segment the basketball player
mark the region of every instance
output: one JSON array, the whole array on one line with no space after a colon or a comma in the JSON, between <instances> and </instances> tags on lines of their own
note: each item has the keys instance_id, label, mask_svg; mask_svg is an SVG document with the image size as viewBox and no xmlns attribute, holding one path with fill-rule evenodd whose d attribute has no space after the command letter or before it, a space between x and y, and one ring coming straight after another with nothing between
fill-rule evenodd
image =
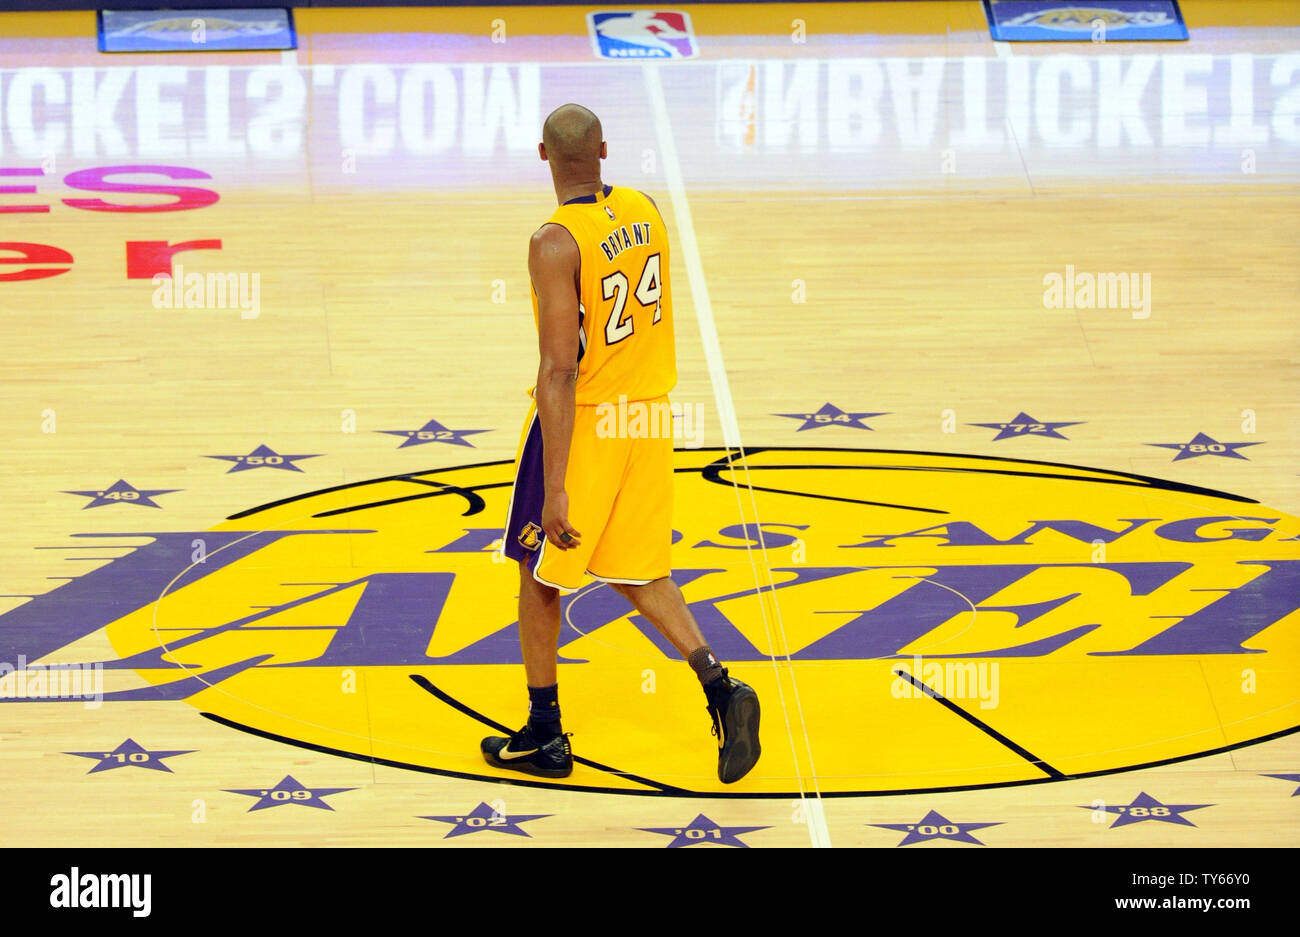
<instances>
[{"instance_id":1,"label":"basketball player","mask_svg":"<svg viewBox=\"0 0 1300 937\"><path fill-rule=\"evenodd\" d=\"M741 779L759 759L759 702L753 688L733 678L712 654L670 573L673 444L670 432L620 439L601 418L601 403L616 407L620 400L665 408L676 374L667 230L655 203L640 191L602 184L600 161L608 155L599 119L585 107L566 103L547 117L538 154L549 163L559 207L530 240L529 266L541 361L521 444L504 541L505 554L520 563L519 628L530 702L528 724L510 737L486 737L480 748L489 765L555 779L571 774L573 759L568 738L562 731L557 691L557 646L561 626L560 593L577 590L588 573L618 591L671 642L699 676L719 746L718 777L727 784Z\"/></svg>"}]
</instances>

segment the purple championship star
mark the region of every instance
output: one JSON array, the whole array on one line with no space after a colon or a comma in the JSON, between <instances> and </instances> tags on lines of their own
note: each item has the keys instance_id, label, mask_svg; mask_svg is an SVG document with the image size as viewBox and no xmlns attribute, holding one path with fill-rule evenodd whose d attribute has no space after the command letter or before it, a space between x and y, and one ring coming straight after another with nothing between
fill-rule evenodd
<instances>
[{"instance_id":1,"label":"purple championship star","mask_svg":"<svg viewBox=\"0 0 1300 937\"><path fill-rule=\"evenodd\" d=\"M877 827L902 832L908 834L897 845L901 847L915 843L939 839L944 839L978 845L985 845L969 832L1001 824L1002 821L974 823L953 823L934 810L930 810L919 823L899 824L868 824Z\"/></svg>"},{"instance_id":2,"label":"purple championship star","mask_svg":"<svg viewBox=\"0 0 1300 937\"><path fill-rule=\"evenodd\" d=\"M1300 784L1300 774L1266 774L1261 776L1289 781L1295 783ZM1300 796L1300 787L1296 787L1298 788L1292 793L1291 797Z\"/></svg>"},{"instance_id":3,"label":"purple championship star","mask_svg":"<svg viewBox=\"0 0 1300 937\"><path fill-rule=\"evenodd\" d=\"M194 752L196 750L147 750L132 739L128 738L111 751L65 752L62 753L96 760L98 763L93 766L88 773L93 773L131 766L171 773L171 769L163 763L163 759Z\"/></svg>"},{"instance_id":4,"label":"purple championship star","mask_svg":"<svg viewBox=\"0 0 1300 937\"><path fill-rule=\"evenodd\" d=\"M83 510L108 504L129 503L161 509L160 505L151 500L154 496L179 491L182 489L139 489L120 479L107 489L95 491L62 491L66 493L88 497L92 500L83 506Z\"/></svg>"},{"instance_id":5,"label":"purple championship star","mask_svg":"<svg viewBox=\"0 0 1300 937\"><path fill-rule=\"evenodd\" d=\"M802 426L798 427L797 432L828 426L841 426L870 431L875 431L870 427L864 424L862 420L888 414L888 412L846 412L828 402L814 413L785 413L772 415L804 421Z\"/></svg>"},{"instance_id":6,"label":"purple championship star","mask_svg":"<svg viewBox=\"0 0 1300 937\"><path fill-rule=\"evenodd\" d=\"M247 455L217 455L204 457L236 463L225 474L230 474L264 467L299 472L305 471L293 463L297 460L317 457L321 454L304 454L296 455L280 454L263 443Z\"/></svg>"},{"instance_id":7,"label":"purple championship star","mask_svg":"<svg viewBox=\"0 0 1300 937\"><path fill-rule=\"evenodd\" d=\"M1220 443L1203 432L1198 432L1189 443L1176 443L1146 444L1150 446L1173 449L1179 451L1172 461L1176 461L1208 455L1244 460L1249 459L1235 450L1244 447L1263 444L1259 442Z\"/></svg>"},{"instance_id":8,"label":"purple championship star","mask_svg":"<svg viewBox=\"0 0 1300 937\"><path fill-rule=\"evenodd\" d=\"M452 824L453 828L442 838L451 838L483 831L495 831L501 833L531 838L529 834L520 827L522 823L548 817L553 815L517 815L511 816L499 813L489 804L481 802L472 812L458 816L423 816L419 818Z\"/></svg>"},{"instance_id":9,"label":"purple championship star","mask_svg":"<svg viewBox=\"0 0 1300 937\"><path fill-rule=\"evenodd\" d=\"M770 828L765 826L739 827L723 827L711 820L701 813L685 827L671 828L636 828L641 831L650 832L673 837L672 841L667 844L666 848L674 848L697 845L708 843L749 849L749 845L738 838L745 834Z\"/></svg>"},{"instance_id":10,"label":"purple championship star","mask_svg":"<svg viewBox=\"0 0 1300 937\"><path fill-rule=\"evenodd\" d=\"M327 796L356 789L352 788L307 788L290 775L286 775L277 785L268 789L225 789L225 792L241 794L258 798L257 802L249 808L249 812L288 804L296 804L320 809L333 810L333 808L322 799Z\"/></svg>"},{"instance_id":11,"label":"purple championship star","mask_svg":"<svg viewBox=\"0 0 1300 937\"><path fill-rule=\"evenodd\" d=\"M1058 421L1052 422L1036 420L1022 410L1012 421L1005 423L972 423L967 425L1000 430L992 441L1021 436L1036 435L1067 440L1069 438L1058 432L1059 428L1078 425L1086 421Z\"/></svg>"},{"instance_id":12,"label":"purple championship star","mask_svg":"<svg viewBox=\"0 0 1300 937\"><path fill-rule=\"evenodd\" d=\"M421 428L413 430L388 430L375 432L405 437L399 448L403 448L437 442L473 448L475 446L462 437L491 431L484 429L450 430L434 419L430 419Z\"/></svg>"},{"instance_id":13,"label":"purple championship star","mask_svg":"<svg viewBox=\"0 0 1300 937\"><path fill-rule=\"evenodd\" d=\"M1194 823L1180 815L1184 812L1203 808L1214 804L1188 805L1166 805L1142 791L1129 805L1112 805L1101 808L1106 812L1118 814L1116 820L1111 824L1110 829L1135 823L1151 820L1195 827ZM1089 806L1082 809L1094 810L1098 808Z\"/></svg>"}]
</instances>

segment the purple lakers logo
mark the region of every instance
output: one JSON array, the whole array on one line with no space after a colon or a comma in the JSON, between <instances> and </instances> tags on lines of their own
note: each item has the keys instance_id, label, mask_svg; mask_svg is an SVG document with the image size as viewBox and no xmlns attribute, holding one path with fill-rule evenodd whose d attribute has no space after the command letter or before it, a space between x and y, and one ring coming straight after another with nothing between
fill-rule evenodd
<instances>
[{"instance_id":1,"label":"purple lakers logo","mask_svg":"<svg viewBox=\"0 0 1300 937\"><path fill-rule=\"evenodd\" d=\"M690 58L696 56L698 50L688 14L683 12L638 10L634 11L605 11L588 13L588 23L595 54L600 58L617 59Z\"/></svg>"}]
</instances>

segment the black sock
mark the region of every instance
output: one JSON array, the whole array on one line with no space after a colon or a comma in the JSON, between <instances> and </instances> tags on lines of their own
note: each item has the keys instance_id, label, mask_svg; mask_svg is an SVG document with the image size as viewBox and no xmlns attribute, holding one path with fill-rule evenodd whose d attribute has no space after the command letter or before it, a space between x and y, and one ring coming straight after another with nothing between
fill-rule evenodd
<instances>
[{"instance_id":1,"label":"black sock","mask_svg":"<svg viewBox=\"0 0 1300 937\"><path fill-rule=\"evenodd\" d=\"M528 724L534 736L544 741L561 734L561 716L558 704L558 683L547 687L528 687L528 691L530 703Z\"/></svg>"},{"instance_id":2,"label":"black sock","mask_svg":"<svg viewBox=\"0 0 1300 937\"><path fill-rule=\"evenodd\" d=\"M705 645L692 652L688 658L688 662L698 677L702 685L707 686L724 675L724 669L713 654L709 646Z\"/></svg>"}]
</instances>

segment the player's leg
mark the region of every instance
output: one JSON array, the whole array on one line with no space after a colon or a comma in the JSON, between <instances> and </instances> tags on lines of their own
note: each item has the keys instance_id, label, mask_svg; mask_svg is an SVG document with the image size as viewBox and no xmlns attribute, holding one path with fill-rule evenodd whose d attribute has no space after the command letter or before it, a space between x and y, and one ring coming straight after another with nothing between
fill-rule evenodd
<instances>
[{"instance_id":1,"label":"player's leg","mask_svg":"<svg viewBox=\"0 0 1300 937\"><path fill-rule=\"evenodd\" d=\"M548 543L539 525L544 496L541 424L534 418L521 445L504 542L505 555L520 561L519 630L529 694L529 724L509 738L497 736L482 740L483 757L493 766L549 777L566 777L572 770L572 751L561 727L556 665L557 643L561 628L560 591L572 592L582 584L592 554L602 534L623 473L627 447L618 440L605 440L597 434L598 417L593 407L577 407L564 488L569 492L569 521L584 537L579 545L564 551Z\"/></svg>"},{"instance_id":2,"label":"player's leg","mask_svg":"<svg viewBox=\"0 0 1300 937\"><path fill-rule=\"evenodd\" d=\"M760 707L756 692L748 685L731 677L709 648L677 585L667 576L642 585L609 582L628 601L668 639L694 670L703 688L719 745L718 778L726 784L740 779L751 770L761 754L759 735Z\"/></svg>"},{"instance_id":3,"label":"player's leg","mask_svg":"<svg viewBox=\"0 0 1300 937\"><path fill-rule=\"evenodd\" d=\"M544 489L540 424L534 408L530 409L518 452L516 474L503 540L503 553L518 562L520 573L518 607L520 640L529 697L529 719L524 728L507 737L493 735L482 740L481 751L486 761L493 766L548 777L565 777L572 771L572 755L561 727L556 674L556 655L560 624L559 589L536 578L534 570L545 545L541 535L540 519Z\"/></svg>"},{"instance_id":4,"label":"player's leg","mask_svg":"<svg viewBox=\"0 0 1300 937\"><path fill-rule=\"evenodd\" d=\"M666 576L644 584L636 585L610 581L606 583L622 595L667 638L682 656L688 660L695 651L707 648L706 642L677 585L671 578Z\"/></svg>"},{"instance_id":5,"label":"player's leg","mask_svg":"<svg viewBox=\"0 0 1300 937\"><path fill-rule=\"evenodd\" d=\"M528 562L519 563L520 576L518 609L520 641L528 688L550 687L557 683L557 671L556 667L558 640L561 627L560 595L557 589L537 581L533 575Z\"/></svg>"},{"instance_id":6,"label":"player's leg","mask_svg":"<svg viewBox=\"0 0 1300 937\"><path fill-rule=\"evenodd\" d=\"M531 570L532 558L526 558L519 563L519 632L529 698L529 718L525 727L508 737L491 736L482 740L481 751L486 761L493 766L539 776L556 778L568 776L572 770L572 755L568 741L562 731L556 671L557 644L561 626L559 594L557 589L537 581Z\"/></svg>"},{"instance_id":7,"label":"player's leg","mask_svg":"<svg viewBox=\"0 0 1300 937\"><path fill-rule=\"evenodd\" d=\"M730 676L708 646L678 587L671 579L673 451L670 433L633 440L626 471L602 538L592 556L589 570L627 598L673 645L690 664L702 683L719 744L718 777L726 783L741 779L759 758L759 703L754 689ZM666 397L644 403L649 407L668 404ZM662 421L649 420L649 426L662 425Z\"/></svg>"}]
</instances>

